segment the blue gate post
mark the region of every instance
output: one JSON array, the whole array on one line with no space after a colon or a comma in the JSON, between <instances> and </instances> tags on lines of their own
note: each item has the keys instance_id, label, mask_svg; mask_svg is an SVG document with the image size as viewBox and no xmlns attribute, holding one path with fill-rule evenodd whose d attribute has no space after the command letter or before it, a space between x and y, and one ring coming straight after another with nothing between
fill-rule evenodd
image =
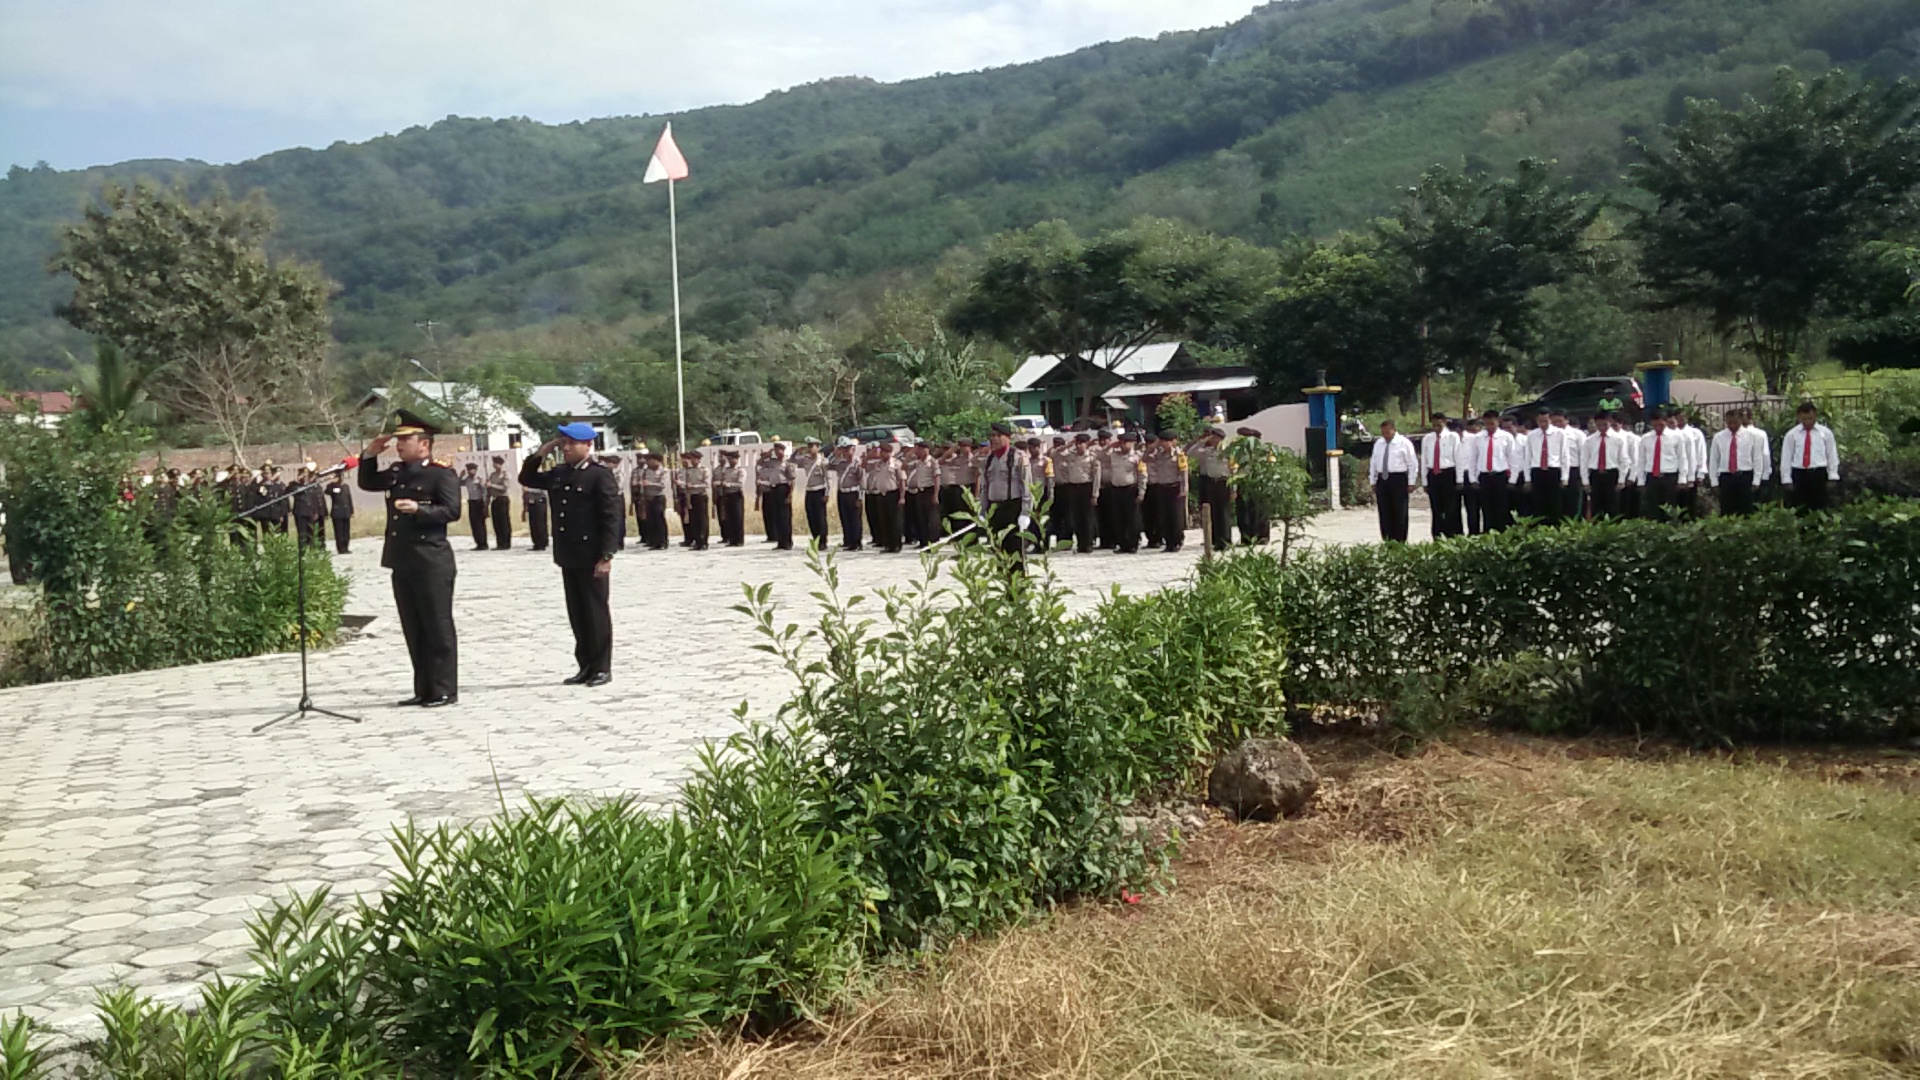
<instances>
[{"instance_id":1,"label":"blue gate post","mask_svg":"<svg viewBox=\"0 0 1920 1080\"><path fill-rule=\"evenodd\" d=\"M1343 452L1339 447L1339 417L1337 407L1337 395L1342 387L1328 384L1323 374L1320 385L1303 389L1309 404L1309 428L1319 426L1324 429L1324 452L1326 459L1330 505L1333 510L1341 509L1340 465ZM1310 457L1315 448L1310 446L1307 451Z\"/></svg>"},{"instance_id":2,"label":"blue gate post","mask_svg":"<svg viewBox=\"0 0 1920 1080\"><path fill-rule=\"evenodd\" d=\"M1677 360L1657 359L1636 365L1636 370L1642 375L1642 388L1645 412L1649 416L1672 401L1672 383L1675 371L1679 365Z\"/></svg>"}]
</instances>

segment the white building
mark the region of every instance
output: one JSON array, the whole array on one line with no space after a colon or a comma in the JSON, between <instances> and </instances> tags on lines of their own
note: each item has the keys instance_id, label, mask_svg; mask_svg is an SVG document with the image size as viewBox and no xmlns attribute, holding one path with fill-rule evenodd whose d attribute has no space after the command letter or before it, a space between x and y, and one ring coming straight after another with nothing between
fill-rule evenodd
<instances>
[{"instance_id":1,"label":"white building","mask_svg":"<svg viewBox=\"0 0 1920 1080\"><path fill-rule=\"evenodd\" d=\"M442 415L467 419L453 433L472 435L474 451L529 450L553 435L553 431L537 429L535 423L512 407L480 392L474 385L454 382L418 381L407 384L413 397ZM612 426L616 408L610 401L586 386L537 385L529 387L528 402L532 408L559 423L586 422L596 431L595 449L611 449L617 443ZM378 407L384 410L394 408L393 396L386 387L374 387L360 404L362 409Z\"/></svg>"}]
</instances>

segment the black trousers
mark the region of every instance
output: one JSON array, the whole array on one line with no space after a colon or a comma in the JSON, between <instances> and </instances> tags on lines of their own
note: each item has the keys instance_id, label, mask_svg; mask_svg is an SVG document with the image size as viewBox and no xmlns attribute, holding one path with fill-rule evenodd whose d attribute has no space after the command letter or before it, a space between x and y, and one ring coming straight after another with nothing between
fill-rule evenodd
<instances>
[{"instance_id":1,"label":"black trousers","mask_svg":"<svg viewBox=\"0 0 1920 1080\"><path fill-rule=\"evenodd\" d=\"M1094 514L1093 487L1091 482L1059 484L1055 515L1065 526L1065 539L1070 539L1079 553L1091 552L1094 542L1093 518Z\"/></svg>"},{"instance_id":2,"label":"black trousers","mask_svg":"<svg viewBox=\"0 0 1920 1080\"><path fill-rule=\"evenodd\" d=\"M867 523L875 546L889 552L898 552L902 549L900 492L867 493L864 498Z\"/></svg>"},{"instance_id":3,"label":"black trousers","mask_svg":"<svg viewBox=\"0 0 1920 1080\"><path fill-rule=\"evenodd\" d=\"M467 504L467 513L476 549L483 550L488 549L488 522L487 505L484 500L468 499Z\"/></svg>"},{"instance_id":4,"label":"black trousers","mask_svg":"<svg viewBox=\"0 0 1920 1080\"><path fill-rule=\"evenodd\" d=\"M1100 537L1102 545L1124 553L1132 554L1138 551L1141 531L1141 505L1136 496L1136 487L1110 484L1103 489L1100 504Z\"/></svg>"},{"instance_id":5,"label":"black trousers","mask_svg":"<svg viewBox=\"0 0 1920 1080\"><path fill-rule=\"evenodd\" d=\"M1153 525L1149 530L1149 545L1160 544L1167 551L1178 551L1183 544L1185 529L1185 508L1180 497L1180 485L1176 484L1148 484L1147 499Z\"/></svg>"},{"instance_id":6,"label":"black trousers","mask_svg":"<svg viewBox=\"0 0 1920 1080\"><path fill-rule=\"evenodd\" d=\"M665 497L663 493L643 497L640 503L640 509L643 514L638 523L640 541L648 548L654 550L663 550L668 547L668 531L665 513Z\"/></svg>"},{"instance_id":7,"label":"black trousers","mask_svg":"<svg viewBox=\"0 0 1920 1080\"><path fill-rule=\"evenodd\" d=\"M710 496L705 492L690 493L686 498L687 507L685 516L682 521L683 533L688 546L696 550L706 550L709 543Z\"/></svg>"},{"instance_id":8,"label":"black trousers","mask_svg":"<svg viewBox=\"0 0 1920 1080\"><path fill-rule=\"evenodd\" d=\"M793 545L793 529L790 485L779 485L768 489L761 497L761 506L765 535L774 542L779 550L790 550Z\"/></svg>"},{"instance_id":9,"label":"black trousers","mask_svg":"<svg viewBox=\"0 0 1920 1080\"><path fill-rule=\"evenodd\" d=\"M590 674L610 672L612 633L609 600L610 577L596 577L592 564L582 567L561 567L567 612L576 643L575 655L579 671Z\"/></svg>"},{"instance_id":10,"label":"black trousers","mask_svg":"<svg viewBox=\"0 0 1920 1080\"><path fill-rule=\"evenodd\" d=\"M943 535L950 536L965 524L958 519L966 510L966 486L957 484L947 484L938 489L939 510Z\"/></svg>"},{"instance_id":11,"label":"black trousers","mask_svg":"<svg viewBox=\"0 0 1920 1080\"><path fill-rule=\"evenodd\" d=\"M324 543L325 528L321 517L296 517L294 520L299 546Z\"/></svg>"},{"instance_id":12,"label":"black trousers","mask_svg":"<svg viewBox=\"0 0 1920 1080\"><path fill-rule=\"evenodd\" d=\"M848 491L837 493L837 509L842 525L844 549L850 551L861 551L863 540L862 519L862 497L860 493Z\"/></svg>"},{"instance_id":13,"label":"black trousers","mask_svg":"<svg viewBox=\"0 0 1920 1080\"><path fill-rule=\"evenodd\" d=\"M1025 573L1024 557L1028 540L1022 533L1019 522L1023 507L1019 499L991 503L988 507L987 514L990 531L999 537L1000 548L1014 557L1014 572Z\"/></svg>"},{"instance_id":14,"label":"black trousers","mask_svg":"<svg viewBox=\"0 0 1920 1080\"><path fill-rule=\"evenodd\" d=\"M1755 510L1755 495L1752 470L1743 470L1737 473L1722 473L1717 477L1721 515L1743 516L1752 514Z\"/></svg>"},{"instance_id":15,"label":"black trousers","mask_svg":"<svg viewBox=\"0 0 1920 1080\"><path fill-rule=\"evenodd\" d=\"M350 548L351 516L333 516L331 520L336 553L348 555Z\"/></svg>"},{"instance_id":16,"label":"black trousers","mask_svg":"<svg viewBox=\"0 0 1920 1080\"><path fill-rule=\"evenodd\" d=\"M1531 508L1532 515L1543 519L1550 524L1560 521L1562 508L1561 481L1559 470L1554 468L1534 468L1530 475L1532 487Z\"/></svg>"},{"instance_id":17,"label":"black trousers","mask_svg":"<svg viewBox=\"0 0 1920 1080\"><path fill-rule=\"evenodd\" d=\"M1430 469L1426 476L1431 518L1430 531L1433 538L1461 535L1460 498L1456 472L1449 467L1435 471Z\"/></svg>"},{"instance_id":18,"label":"black trousers","mask_svg":"<svg viewBox=\"0 0 1920 1080\"><path fill-rule=\"evenodd\" d=\"M392 572L392 585L396 607L413 669L413 695L424 700L458 696L457 635L452 615L452 600L456 573L451 551L445 551L444 558L431 565Z\"/></svg>"},{"instance_id":19,"label":"black trousers","mask_svg":"<svg viewBox=\"0 0 1920 1080\"><path fill-rule=\"evenodd\" d=\"M1483 512L1483 498L1481 490L1477 484L1468 483L1461 490L1464 532L1468 535L1480 535L1486 531L1486 523Z\"/></svg>"},{"instance_id":20,"label":"black trousers","mask_svg":"<svg viewBox=\"0 0 1920 1080\"><path fill-rule=\"evenodd\" d=\"M827 546L828 537L827 491L823 488L807 490L804 494L804 508L810 536L813 542L823 549Z\"/></svg>"},{"instance_id":21,"label":"black trousers","mask_svg":"<svg viewBox=\"0 0 1920 1080\"><path fill-rule=\"evenodd\" d=\"M1409 487L1408 474L1401 472L1383 474L1373 485L1381 538L1386 541L1407 542L1409 529Z\"/></svg>"},{"instance_id":22,"label":"black trousers","mask_svg":"<svg viewBox=\"0 0 1920 1080\"><path fill-rule=\"evenodd\" d=\"M1640 495L1640 517L1658 519L1666 516L1665 511L1677 506L1676 493L1676 473L1648 474Z\"/></svg>"},{"instance_id":23,"label":"black trousers","mask_svg":"<svg viewBox=\"0 0 1920 1080\"><path fill-rule=\"evenodd\" d=\"M1828 476L1825 469L1805 469L1796 467L1791 470L1791 503L1797 512L1802 514L1828 510L1830 503Z\"/></svg>"},{"instance_id":24,"label":"black trousers","mask_svg":"<svg viewBox=\"0 0 1920 1080\"><path fill-rule=\"evenodd\" d=\"M1511 526L1512 520L1508 497L1510 493L1509 476L1503 472L1483 472L1479 478L1481 511L1486 532L1503 531Z\"/></svg>"},{"instance_id":25,"label":"black trousers","mask_svg":"<svg viewBox=\"0 0 1920 1080\"><path fill-rule=\"evenodd\" d=\"M549 503L546 499L541 499L525 504L532 550L543 551L548 548L550 516Z\"/></svg>"},{"instance_id":26,"label":"black trousers","mask_svg":"<svg viewBox=\"0 0 1920 1080\"><path fill-rule=\"evenodd\" d=\"M930 487L915 491L908 491L905 511L908 525L914 531L907 537L924 548L941 537L939 505L935 488Z\"/></svg>"},{"instance_id":27,"label":"black trousers","mask_svg":"<svg viewBox=\"0 0 1920 1080\"><path fill-rule=\"evenodd\" d=\"M1226 477L1203 477L1198 477L1201 501L1207 505L1212 537L1212 551L1219 552L1230 548L1232 544L1232 497L1231 488Z\"/></svg>"},{"instance_id":28,"label":"black trousers","mask_svg":"<svg viewBox=\"0 0 1920 1080\"><path fill-rule=\"evenodd\" d=\"M489 506L494 537L496 547L503 550L511 547L512 530L511 525L511 504L508 496L492 496L489 501Z\"/></svg>"},{"instance_id":29,"label":"black trousers","mask_svg":"<svg viewBox=\"0 0 1920 1080\"><path fill-rule=\"evenodd\" d=\"M1612 519L1621 516L1619 492L1619 473L1615 468L1602 471L1596 469L1590 475L1591 510L1594 519Z\"/></svg>"},{"instance_id":30,"label":"black trousers","mask_svg":"<svg viewBox=\"0 0 1920 1080\"><path fill-rule=\"evenodd\" d=\"M717 492L713 497L715 517L718 522L722 541L726 546L744 546L744 522L745 508L744 493L740 491Z\"/></svg>"},{"instance_id":31,"label":"black trousers","mask_svg":"<svg viewBox=\"0 0 1920 1080\"><path fill-rule=\"evenodd\" d=\"M1563 520L1582 520L1585 515L1585 491L1578 470L1571 470L1561 489L1561 516Z\"/></svg>"}]
</instances>

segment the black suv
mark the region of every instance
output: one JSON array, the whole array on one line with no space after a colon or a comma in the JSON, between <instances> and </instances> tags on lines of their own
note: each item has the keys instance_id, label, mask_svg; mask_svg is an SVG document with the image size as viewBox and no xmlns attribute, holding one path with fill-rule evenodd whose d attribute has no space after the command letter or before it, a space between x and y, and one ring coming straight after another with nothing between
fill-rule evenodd
<instances>
[{"instance_id":1,"label":"black suv","mask_svg":"<svg viewBox=\"0 0 1920 1080\"><path fill-rule=\"evenodd\" d=\"M1637 381L1629 376L1575 379L1558 383L1535 400L1507 407L1500 412L1502 417L1530 425L1537 414L1550 409L1558 409L1566 413L1571 423L1582 424L1599 410L1599 404L1603 399L1616 398L1625 405L1618 418L1634 425L1644 419L1644 399Z\"/></svg>"}]
</instances>

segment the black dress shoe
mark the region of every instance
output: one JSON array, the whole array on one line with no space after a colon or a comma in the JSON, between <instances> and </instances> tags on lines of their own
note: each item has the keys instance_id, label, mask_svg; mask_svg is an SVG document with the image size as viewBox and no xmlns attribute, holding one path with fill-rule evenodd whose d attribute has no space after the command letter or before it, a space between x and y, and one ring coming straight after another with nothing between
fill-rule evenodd
<instances>
[{"instance_id":1,"label":"black dress shoe","mask_svg":"<svg viewBox=\"0 0 1920 1080\"><path fill-rule=\"evenodd\" d=\"M452 705L457 703L458 699L457 695L450 695L435 698L421 702L422 707L429 708L434 708Z\"/></svg>"},{"instance_id":2,"label":"black dress shoe","mask_svg":"<svg viewBox=\"0 0 1920 1080\"><path fill-rule=\"evenodd\" d=\"M607 672L599 672L591 675L583 681L582 685L589 687L597 687L605 685L611 682L611 675Z\"/></svg>"},{"instance_id":3,"label":"black dress shoe","mask_svg":"<svg viewBox=\"0 0 1920 1080\"><path fill-rule=\"evenodd\" d=\"M404 707L421 705L424 700L421 696L415 695L396 703L397 706Z\"/></svg>"},{"instance_id":4,"label":"black dress shoe","mask_svg":"<svg viewBox=\"0 0 1920 1080\"><path fill-rule=\"evenodd\" d=\"M590 672L582 671L563 680L563 685L576 685L586 682L591 676Z\"/></svg>"}]
</instances>

